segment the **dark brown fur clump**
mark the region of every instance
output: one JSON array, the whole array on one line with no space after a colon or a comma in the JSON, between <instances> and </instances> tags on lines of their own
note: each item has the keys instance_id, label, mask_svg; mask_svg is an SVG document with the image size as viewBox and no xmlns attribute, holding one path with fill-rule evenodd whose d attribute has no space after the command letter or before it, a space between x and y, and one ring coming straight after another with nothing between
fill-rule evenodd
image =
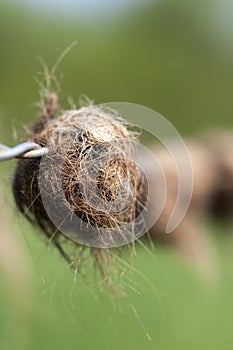
<instances>
[{"instance_id":1,"label":"dark brown fur clump","mask_svg":"<svg viewBox=\"0 0 233 350\"><path fill-rule=\"evenodd\" d=\"M43 166L40 159L22 159L18 161L13 180L13 193L17 207L30 221L40 227L42 231L57 247L67 261L72 262L71 257L66 252L61 242L67 239L61 233L65 220L72 224L72 217L77 216L80 220L80 226L73 235L74 239L73 245L78 245L80 241L79 236L83 229L88 226L95 229L90 231L90 237L84 237L84 243L93 247L98 247L96 240L103 242L103 247L107 248L112 244L105 241L109 230L118 236L117 243L134 240L134 221L141 212L145 202L146 186L143 175L133 160L133 151L132 143L135 138L135 134L128 131L122 120L112 111L91 105L77 110L73 110L61 113L55 118L58 106L56 94L50 94L47 98L40 117L34 126L28 140L49 148L49 153ZM55 224L44 205L44 199L51 203L49 210L53 211L60 224ZM44 198L42 198L39 181L43 184ZM61 185L64 196L61 195L60 186ZM113 242L117 241L114 236Z\"/></svg>"}]
</instances>

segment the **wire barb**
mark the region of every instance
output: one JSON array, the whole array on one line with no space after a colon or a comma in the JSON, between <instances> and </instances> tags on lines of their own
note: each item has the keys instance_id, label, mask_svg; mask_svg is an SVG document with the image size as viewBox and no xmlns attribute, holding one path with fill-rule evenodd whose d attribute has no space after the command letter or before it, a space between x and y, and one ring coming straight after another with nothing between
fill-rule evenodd
<instances>
[{"instance_id":1,"label":"wire barb","mask_svg":"<svg viewBox=\"0 0 233 350\"><path fill-rule=\"evenodd\" d=\"M0 144L0 161L11 160L9 159L18 158L27 158L29 159L38 158L48 154L48 148L46 147L42 147L39 145L33 142L25 142L11 148L8 147L2 144Z\"/></svg>"}]
</instances>

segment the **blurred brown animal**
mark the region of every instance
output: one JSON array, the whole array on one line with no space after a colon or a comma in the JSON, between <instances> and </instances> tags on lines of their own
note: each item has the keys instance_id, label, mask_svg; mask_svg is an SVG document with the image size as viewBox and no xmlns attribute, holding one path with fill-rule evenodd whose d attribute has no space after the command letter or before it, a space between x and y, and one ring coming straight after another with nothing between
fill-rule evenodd
<instances>
[{"instance_id":1,"label":"blurred brown animal","mask_svg":"<svg viewBox=\"0 0 233 350\"><path fill-rule=\"evenodd\" d=\"M177 171L174 163L167 149L155 146L153 152L160 163L165 175L167 186L167 196L164 209L161 216L150 232L151 236L155 241L162 242L174 248L189 260L193 262L205 275L212 270L214 262L214 255L211 242L205 230L205 222L206 216L210 213L219 219L230 218L233 212L233 160L232 156L233 146L233 133L216 131L195 139L185 141L191 157L193 172L193 190L191 202L187 212L183 220L175 230L169 234L165 234L164 231L177 197L178 179Z\"/></svg>"}]
</instances>

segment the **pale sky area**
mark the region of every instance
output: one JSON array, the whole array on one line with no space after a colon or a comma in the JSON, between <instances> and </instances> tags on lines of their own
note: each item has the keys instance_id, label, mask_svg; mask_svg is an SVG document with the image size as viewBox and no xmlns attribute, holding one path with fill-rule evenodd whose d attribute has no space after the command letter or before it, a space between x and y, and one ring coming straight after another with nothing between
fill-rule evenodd
<instances>
[{"instance_id":1,"label":"pale sky area","mask_svg":"<svg viewBox=\"0 0 233 350\"><path fill-rule=\"evenodd\" d=\"M0 0L1 2L17 4L41 13L48 13L50 11L54 14L58 13L63 16L67 16L74 19L86 21L109 19L113 16L118 16L130 9L135 10L139 9L147 3L155 3L169 1L167 0ZM222 36L223 41L229 42L229 39L232 43L233 33L233 0L211 0L210 15L215 24L217 32ZM200 17L202 17L201 10L203 4L205 8L205 0L203 3L199 2L200 12ZM191 0L179 0L186 3ZM201 21L204 21L203 17Z\"/></svg>"},{"instance_id":2,"label":"pale sky area","mask_svg":"<svg viewBox=\"0 0 233 350\"><path fill-rule=\"evenodd\" d=\"M161 0L5 0L5 1L13 3L21 4L35 10L46 11L51 10L60 12L61 14L74 16L80 18L84 17L84 19L93 18L100 18L106 15L107 12L110 16L120 14L126 10L133 7L137 8L144 5L145 3L156 2Z\"/></svg>"}]
</instances>

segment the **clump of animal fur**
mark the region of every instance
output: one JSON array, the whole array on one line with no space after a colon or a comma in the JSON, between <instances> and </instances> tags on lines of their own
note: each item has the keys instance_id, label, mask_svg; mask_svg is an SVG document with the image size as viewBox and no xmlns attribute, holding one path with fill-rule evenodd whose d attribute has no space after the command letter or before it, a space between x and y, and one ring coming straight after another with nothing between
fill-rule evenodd
<instances>
[{"instance_id":1,"label":"clump of animal fur","mask_svg":"<svg viewBox=\"0 0 233 350\"><path fill-rule=\"evenodd\" d=\"M138 136L128 130L126 124L114 111L90 104L78 110L71 110L64 112L58 110L58 95L49 93L45 99L40 116L27 139L49 149L49 154L44 159L22 159L18 161L13 181L13 192L18 209L33 223L39 226L48 239L55 245L72 267L76 268L85 255L85 251L89 251L102 276L112 286L109 273L114 265L114 253L121 250L117 247L127 244L128 248L134 246L129 244L146 232L144 219L137 220L145 208L148 198L148 184L144 175L134 160L134 151L133 142ZM176 166L171 156L167 150L156 144L151 149L163 170L166 180L167 195L161 215L150 230L150 236L157 241L162 241L173 247L194 263L205 275L212 269L213 263L211 246L205 232L205 218L208 213L232 215L233 174L232 158L224 150L232 148L233 135L224 133L217 135L185 141L191 156L194 178L192 199L188 210L182 222L168 235L164 234L166 226L176 201L179 182ZM151 202L156 204L156 179L152 178L149 185L152 195ZM221 140L217 144L214 140Z\"/></svg>"},{"instance_id":2,"label":"clump of animal fur","mask_svg":"<svg viewBox=\"0 0 233 350\"><path fill-rule=\"evenodd\" d=\"M139 168L133 160L133 154L134 150L132 144L136 137L135 133L128 131L124 121L117 116L116 112L97 106L90 105L77 110L71 110L64 112L58 112L58 99L57 94L49 94L46 98L42 113L28 137L28 141L34 142L43 147L48 147L49 153L43 162L39 159L22 159L18 161L13 181L13 192L18 209L32 222L41 228L43 233L52 241L69 263L74 263L70 254L66 251L64 242L72 238L72 245L76 247L82 243L91 247L91 253L95 260L103 259L103 250L98 248L108 248L119 246L135 239L135 220L142 210L145 201L146 185L144 177ZM80 219L74 225L74 218ZM68 239L65 231L69 230Z\"/></svg>"}]
</instances>

